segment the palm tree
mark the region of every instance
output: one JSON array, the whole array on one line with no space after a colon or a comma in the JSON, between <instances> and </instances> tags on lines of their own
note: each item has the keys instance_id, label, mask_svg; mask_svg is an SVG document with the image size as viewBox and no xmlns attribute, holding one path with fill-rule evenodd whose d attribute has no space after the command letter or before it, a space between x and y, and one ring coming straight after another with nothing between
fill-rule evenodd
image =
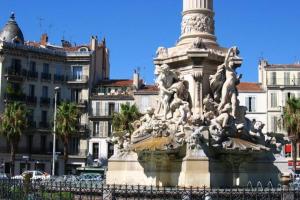
<instances>
[{"instance_id":1,"label":"palm tree","mask_svg":"<svg viewBox=\"0 0 300 200\"><path fill-rule=\"evenodd\" d=\"M138 119L139 119L141 115L136 106L137 105L131 105L127 103L128 104L121 104L121 109L120 113L114 113L112 123L113 130L115 133L119 133L128 132L131 134L133 132L133 128L132 123Z\"/></svg>"},{"instance_id":2,"label":"palm tree","mask_svg":"<svg viewBox=\"0 0 300 200\"><path fill-rule=\"evenodd\" d=\"M26 128L27 128L27 114L28 112L26 106L23 104L18 102L8 103L1 118L1 127L0 125L2 136L3 134L6 138L10 146L11 156L11 174L13 177L14 173L14 170L15 156L17 149L21 136Z\"/></svg>"},{"instance_id":3,"label":"palm tree","mask_svg":"<svg viewBox=\"0 0 300 200\"><path fill-rule=\"evenodd\" d=\"M56 130L57 134L62 141L64 145L64 157L65 167L68 159L68 148L69 140L72 135L76 134L78 121L79 111L75 104L71 103L64 102L59 105L57 109L56 126Z\"/></svg>"},{"instance_id":4,"label":"palm tree","mask_svg":"<svg viewBox=\"0 0 300 200\"><path fill-rule=\"evenodd\" d=\"M284 113L283 117L284 122L284 126L287 131L289 137L292 143L292 147L293 153L292 151L293 159L293 168L296 173L297 152L297 142L299 141L300 135L300 99L292 98L291 98L287 100L286 106L284 109Z\"/></svg>"}]
</instances>

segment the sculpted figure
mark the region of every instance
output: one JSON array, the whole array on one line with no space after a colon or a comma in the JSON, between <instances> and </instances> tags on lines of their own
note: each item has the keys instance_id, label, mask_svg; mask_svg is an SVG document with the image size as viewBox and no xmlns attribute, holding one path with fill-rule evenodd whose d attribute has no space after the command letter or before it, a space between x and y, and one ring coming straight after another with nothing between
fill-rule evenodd
<instances>
[{"instance_id":1,"label":"sculpted figure","mask_svg":"<svg viewBox=\"0 0 300 200\"><path fill-rule=\"evenodd\" d=\"M159 47L156 52L157 59L158 58L164 58L168 57L168 49L164 47Z\"/></svg>"},{"instance_id":2,"label":"sculpted figure","mask_svg":"<svg viewBox=\"0 0 300 200\"><path fill-rule=\"evenodd\" d=\"M211 125L215 125L216 127L219 131L223 130L223 129L228 127L228 123L230 115L232 108L230 104L226 104L225 106L220 112L219 117L218 115L215 119L211 120Z\"/></svg>"},{"instance_id":3,"label":"sculpted figure","mask_svg":"<svg viewBox=\"0 0 300 200\"><path fill-rule=\"evenodd\" d=\"M178 80L178 77L176 73L170 69L168 65L165 64L161 66L157 66L155 70L155 74L159 76L157 77L156 81L157 86L158 85L161 101L162 106L163 104L164 112L164 119L167 119L167 114L169 113L170 109L170 104L174 93L175 92L169 89L173 86L174 82L175 84Z\"/></svg>"},{"instance_id":4,"label":"sculpted figure","mask_svg":"<svg viewBox=\"0 0 300 200\"><path fill-rule=\"evenodd\" d=\"M133 133L131 137L131 141L134 143L135 143L148 136L150 136L153 130L153 128L155 125L154 119L155 121L154 109L152 108L147 108L146 113L139 121L137 121L139 124L137 128L136 126L136 130Z\"/></svg>"},{"instance_id":5,"label":"sculpted figure","mask_svg":"<svg viewBox=\"0 0 300 200\"><path fill-rule=\"evenodd\" d=\"M225 73L225 81L222 87L221 97L221 101L218 108L219 111L223 109L223 108L227 103L231 103L232 107L232 115L236 118L237 100L238 92L236 87L239 83L242 75L238 76L237 77L236 71L235 64L233 60L238 54L238 49L235 47L231 48L230 48L225 59L225 63L222 65L224 69Z\"/></svg>"}]
</instances>

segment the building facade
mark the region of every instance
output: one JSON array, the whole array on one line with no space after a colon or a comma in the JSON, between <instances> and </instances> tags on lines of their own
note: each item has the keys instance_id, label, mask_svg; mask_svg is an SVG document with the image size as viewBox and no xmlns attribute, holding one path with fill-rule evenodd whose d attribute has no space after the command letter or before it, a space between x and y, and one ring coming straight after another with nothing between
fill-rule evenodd
<instances>
[{"instance_id":1,"label":"building facade","mask_svg":"<svg viewBox=\"0 0 300 200\"><path fill-rule=\"evenodd\" d=\"M91 98L90 120L90 124L91 136L89 140L89 153L92 157L96 166L106 166L108 158L113 155L113 145L107 142L107 138L112 136L112 122L113 114L121 111L121 105L123 104L136 105L138 109L141 113L145 113L146 109L149 107L157 107L157 103L158 91L157 87L153 85L144 85L137 72L134 72L132 81L131 79L123 80L108 80L100 81L93 92Z\"/></svg>"},{"instance_id":2,"label":"building facade","mask_svg":"<svg viewBox=\"0 0 300 200\"><path fill-rule=\"evenodd\" d=\"M12 15L0 33L0 71L1 75L0 84L0 95L2 100L0 104L0 112L3 112L6 104L13 101L17 101L25 103L30 111L28 115L29 128L23 135L19 144L17 152L14 174L19 174L26 169L38 169L50 173L51 171L53 135L54 88L59 87L57 103L64 101L69 101L74 102L81 111L81 115L78 120L78 125L76 134L70 140L68 149L70 154L66 169L62 158L63 146L61 142L58 138L56 142L58 157L55 170L57 174L69 173L73 173L76 167L85 166L88 149L88 144L87 139L89 135L88 123L89 98L92 89L96 83L109 77L109 52L105 45L105 40L99 43L97 37L93 36L88 45L82 45L72 46L70 42L63 40L61 45L53 45L49 43L47 34L43 34L41 38L40 42L35 42L25 41L23 34L15 19L14 13ZM4 170L7 174L10 169L10 164L9 147L5 139L1 136L0 143L0 162L4 165Z\"/></svg>"}]
</instances>

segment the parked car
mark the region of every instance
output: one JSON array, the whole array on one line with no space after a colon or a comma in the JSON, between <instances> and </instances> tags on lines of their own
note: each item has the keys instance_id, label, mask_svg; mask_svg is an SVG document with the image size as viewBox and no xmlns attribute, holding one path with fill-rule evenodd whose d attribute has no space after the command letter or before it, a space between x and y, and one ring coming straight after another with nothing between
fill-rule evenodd
<instances>
[{"instance_id":1,"label":"parked car","mask_svg":"<svg viewBox=\"0 0 300 200\"><path fill-rule=\"evenodd\" d=\"M9 179L7 175L4 173L0 173L0 180L8 180Z\"/></svg>"},{"instance_id":2,"label":"parked car","mask_svg":"<svg viewBox=\"0 0 300 200\"><path fill-rule=\"evenodd\" d=\"M49 179L50 177L50 175L46 173L44 173L40 171L26 171L24 172L20 175L19 175L12 177L12 179L23 180L25 176L25 175L30 174L31 176L31 180L42 180Z\"/></svg>"},{"instance_id":3,"label":"parked car","mask_svg":"<svg viewBox=\"0 0 300 200\"><path fill-rule=\"evenodd\" d=\"M93 173L89 173L87 174L83 174L79 176L79 181L86 181L84 182L93 181L97 181L101 182L102 180L101 174Z\"/></svg>"}]
</instances>

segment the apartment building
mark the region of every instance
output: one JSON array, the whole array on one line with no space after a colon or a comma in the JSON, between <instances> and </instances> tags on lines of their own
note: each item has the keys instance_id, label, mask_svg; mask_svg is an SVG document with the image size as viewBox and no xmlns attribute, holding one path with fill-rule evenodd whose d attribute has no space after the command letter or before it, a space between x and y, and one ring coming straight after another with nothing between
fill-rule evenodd
<instances>
[{"instance_id":1,"label":"apartment building","mask_svg":"<svg viewBox=\"0 0 300 200\"><path fill-rule=\"evenodd\" d=\"M62 174L66 171L73 174L77 167L81 167L85 165L88 151L88 143L89 131L88 126L89 120L88 115L91 90L99 81L108 79L109 75L109 52L105 44L105 39L100 43L95 35L91 37L90 44L73 46L70 42L63 40L61 45L53 45L49 43L47 34L43 34L39 42L25 41L22 31L16 21L13 13L0 33L0 71L1 75L0 84L0 94L1 98L0 107L0 112L4 111L6 103L13 101L19 101L25 103L29 109L28 119L30 127L22 137L17 152L15 167L14 171L16 175L27 169L38 169L51 173L52 151L52 147L53 143L52 138L54 102L54 88L59 86L58 97L58 104L63 101L71 101L75 103L81 111L77 131L71 139L69 143L69 159L65 170L62 158L63 148L61 141L57 139L57 151L56 174ZM9 147L4 137L0 137L0 157L6 173L9 173L10 165Z\"/></svg>"},{"instance_id":2,"label":"apartment building","mask_svg":"<svg viewBox=\"0 0 300 200\"><path fill-rule=\"evenodd\" d=\"M90 123L91 135L89 142L89 153L92 157L94 161L95 165L101 166L105 166L107 164L107 160L113 153L113 146L107 142L107 138L112 136L112 119L113 113L121 111L121 105L124 104L136 105L141 113L145 112L147 107L156 107L157 103L158 89L153 85L145 85L140 78L139 73L135 71L132 80L127 79L125 80L108 80L100 81L96 87L91 97Z\"/></svg>"},{"instance_id":3,"label":"apartment building","mask_svg":"<svg viewBox=\"0 0 300 200\"><path fill-rule=\"evenodd\" d=\"M283 110L287 100L292 97L300 98L300 63L292 64L271 64L266 60L261 60L259 64L259 82L266 93L267 111L267 131L271 132L287 134L283 127ZM286 145L284 149L284 154L288 159L288 164L291 168L292 165L291 156L292 151L291 149L291 145ZM298 148L297 156L300 161L300 154L299 150L300 144ZM300 170L300 162L298 164L297 169Z\"/></svg>"},{"instance_id":4,"label":"apartment building","mask_svg":"<svg viewBox=\"0 0 300 200\"><path fill-rule=\"evenodd\" d=\"M241 82L238 86L238 90L239 94L238 98L240 102L240 105L246 106L247 110L247 114L246 116L251 120L261 121L261 122L265 124L263 131L265 134L267 131L267 125L266 127L267 121L267 103L266 99L267 99L265 90L262 88L261 84L252 82Z\"/></svg>"}]
</instances>

